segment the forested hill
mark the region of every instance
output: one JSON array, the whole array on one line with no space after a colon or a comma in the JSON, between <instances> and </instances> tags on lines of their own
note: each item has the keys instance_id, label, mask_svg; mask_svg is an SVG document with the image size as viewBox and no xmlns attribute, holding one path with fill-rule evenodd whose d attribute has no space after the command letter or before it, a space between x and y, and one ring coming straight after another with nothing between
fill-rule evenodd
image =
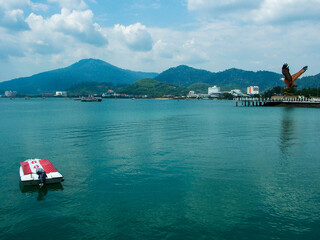
<instances>
[{"instance_id":1,"label":"forested hill","mask_svg":"<svg viewBox=\"0 0 320 240\"><path fill-rule=\"evenodd\" d=\"M259 86L261 92L262 91L277 86L281 85L286 86L280 79L284 76L281 74L268 71L256 71L258 72L249 71L233 68L223 71L215 73L204 70L200 70L183 65L177 67L168 69L157 76L155 79L162 82L166 82L174 85L183 86L189 86L196 83L206 83L212 85L216 85L221 87L225 89L237 88L244 89L250 86ZM303 77L296 81L300 88L310 87L317 87L320 80L320 74L313 76Z\"/></svg>"},{"instance_id":2,"label":"forested hill","mask_svg":"<svg viewBox=\"0 0 320 240\"><path fill-rule=\"evenodd\" d=\"M165 82L175 85L182 86L189 86L196 83L209 83L211 78L212 77L214 73L204 70L197 69L184 65L180 65L180 66L173 68L171 68L163 72L156 77L154 78L158 81Z\"/></svg>"},{"instance_id":3,"label":"forested hill","mask_svg":"<svg viewBox=\"0 0 320 240\"><path fill-rule=\"evenodd\" d=\"M132 95L147 95L150 97L162 97L165 95L181 96L187 94L189 90L185 87L181 86L176 86L168 83L160 82L156 80L152 79L143 79L136 82L131 85L124 88L120 90L120 92Z\"/></svg>"},{"instance_id":4,"label":"forested hill","mask_svg":"<svg viewBox=\"0 0 320 240\"><path fill-rule=\"evenodd\" d=\"M125 84L129 85L141 79L152 78L160 82L176 86L187 87L199 83L219 86L223 90L228 90L238 88L244 90L249 86L259 86L260 92L278 86L286 86L280 79L284 75L268 71L260 71L254 72L233 68L219 72L212 72L194 68L184 65L182 65L168 69L159 74L150 72L145 72L133 71L120 68L98 59L84 59L67 67L41 73L28 77L19 78L4 82L0 82L0 94L7 90L16 91L20 94L35 94L65 90L74 85L86 82L111 83L116 86ZM296 81L300 88L315 87L319 87L320 75L302 77Z\"/></svg>"},{"instance_id":5,"label":"forested hill","mask_svg":"<svg viewBox=\"0 0 320 240\"><path fill-rule=\"evenodd\" d=\"M93 59L84 59L73 64L68 67L41 73L28 77L19 78L4 82L0 82L0 88L2 91L7 90L17 91L20 93L40 93L64 90L76 84L84 82L105 82L117 84L131 84L136 81L145 78L152 78L158 75L157 73L151 73L132 71L119 68L101 60Z\"/></svg>"}]
</instances>

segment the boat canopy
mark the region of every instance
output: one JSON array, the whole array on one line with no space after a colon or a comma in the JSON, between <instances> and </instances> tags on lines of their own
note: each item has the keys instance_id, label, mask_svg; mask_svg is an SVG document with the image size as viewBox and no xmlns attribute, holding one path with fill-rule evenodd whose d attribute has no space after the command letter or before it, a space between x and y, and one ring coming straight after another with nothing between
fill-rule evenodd
<instances>
[{"instance_id":1,"label":"boat canopy","mask_svg":"<svg viewBox=\"0 0 320 240\"><path fill-rule=\"evenodd\" d=\"M24 175L32 174L36 174L36 169L39 168L43 168L46 173L54 172L58 172L56 168L53 165L48 159L43 159L41 160L37 159L33 159L33 160L22 162L20 162Z\"/></svg>"}]
</instances>

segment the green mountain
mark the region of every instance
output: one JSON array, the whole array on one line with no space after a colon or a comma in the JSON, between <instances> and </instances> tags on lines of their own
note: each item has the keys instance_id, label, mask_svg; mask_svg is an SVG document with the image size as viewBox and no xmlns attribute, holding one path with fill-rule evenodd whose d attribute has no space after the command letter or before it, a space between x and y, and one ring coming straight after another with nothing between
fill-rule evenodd
<instances>
[{"instance_id":1,"label":"green mountain","mask_svg":"<svg viewBox=\"0 0 320 240\"><path fill-rule=\"evenodd\" d=\"M3 91L8 90L17 91L22 94L30 94L56 91L60 90L64 90L76 84L83 82L108 82L118 84L131 84L139 79L156 77L158 73L149 73L132 71L119 68L101 60L93 59L84 59L68 67L50 71L41 73L28 77L19 78L0 83L0 89Z\"/></svg>"},{"instance_id":2,"label":"green mountain","mask_svg":"<svg viewBox=\"0 0 320 240\"><path fill-rule=\"evenodd\" d=\"M284 76L281 74L265 71L257 71L259 72L247 71L233 68L225 71L213 74L212 78L210 83L215 85L227 87L232 88L236 88L245 89L249 86L259 86L260 92L278 85L285 84L279 79Z\"/></svg>"},{"instance_id":3,"label":"green mountain","mask_svg":"<svg viewBox=\"0 0 320 240\"><path fill-rule=\"evenodd\" d=\"M188 87L188 90L205 93L207 86L217 85L223 90L228 90L238 88L244 90L249 86L259 86L260 92L277 86L281 86L285 87L285 84L279 79L283 77L282 74L266 71L260 71L254 72L233 68L216 73L204 70L194 68L183 65L166 70L160 74L154 73L139 72L127 70L119 68L101 60L93 59L85 59L67 67L37 74L29 77L19 78L4 82L0 82L0 95L6 90L16 91L20 94L33 94L63 90L68 90L71 86L85 82L112 83L116 85L123 84L129 85L139 80L147 78L152 78L160 82L170 84L167 86L173 86ZM320 77L320 73L319 75L303 77L296 81L300 89L309 87L314 88L319 87ZM152 95L157 95L151 88ZM157 87L159 91L164 90ZM139 91L143 91L142 87Z\"/></svg>"},{"instance_id":4,"label":"green mountain","mask_svg":"<svg viewBox=\"0 0 320 240\"><path fill-rule=\"evenodd\" d=\"M138 81L127 87L123 88L118 92L123 93L124 93L132 95L148 95L148 97L162 97L166 95L170 95L177 96L185 95L188 93L188 89L186 87L176 86L171 84L160 82L156 80L148 78L149 79L143 79Z\"/></svg>"},{"instance_id":5,"label":"green mountain","mask_svg":"<svg viewBox=\"0 0 320 240\"><path fill-rule=\"evenodd\" d=\"M310 76L304 77L298 80L296 80L296 82L299 86L299 88L319 88L320 86L320 72L319 74L312 76Z\"/></svg>"},{"instance_id":6,"label":"green mountain","mask_svg":"<svg viewBox=\"0 0 320 240\"><path fill-rule=\"evenodd\" d=\"M211 85L207 83L197 83L193 84L189 86L188 85L188 90L191 91L195 91L197 93L207 94L208 92L208 88L212 86Z\"/></svg>"},{"instance_id":7,"label":"green mountain","mask_svg":"<svg viewBox=\"0 0 320 240\"><path fill-rule=\"evenodd\" d=\"M69 96L85 96L92 95L96 94L101 95L109 90L112 90L116 92L120 91L118 90L128 85L116 85L112 83L104 82L85 82L77 84L76 84L65 90L67 91Z\"/></svg>"},{"instance_id":8,"label":"green mountain","mask_svg":"<svg viewBox=\"0 0 320 240\"><path fill-rule=\"evenodd\" d=\"M219 86L223 89L229 89L236 88L245 89L249 86L259 86L261 92L262 91L277 86L281 85L286 86L280 79L284 75L267 71L259 71L255 72L242 70L234 68L230 69L220 72L215 73L203 70L196 69L182 65L175 68L171 68L163 72L155 77L156 80L173 84L180 86L189 86L196 83L206 83L210 85L215 85ZM299 88L312 87L317 87L320 80L320 74L308 77L303 77L297 80L297 84L299 85Z\"/></svg>"},{"instance_id":9,"label":"green mountain","mask_svg":"<svg viewBox=\"0 0 320 240\"><path fill-rule=\"evenodd\" d=\"M180 66L173 68L171 68L163 72L154 78L158 81L165 82L175 85L182 86L186 86L186 87L196 83L210 83L210 80L213 74L214 73L205 70L201 70L190 67L184 65L180 65Z\"/></svg>"}]
</instances>

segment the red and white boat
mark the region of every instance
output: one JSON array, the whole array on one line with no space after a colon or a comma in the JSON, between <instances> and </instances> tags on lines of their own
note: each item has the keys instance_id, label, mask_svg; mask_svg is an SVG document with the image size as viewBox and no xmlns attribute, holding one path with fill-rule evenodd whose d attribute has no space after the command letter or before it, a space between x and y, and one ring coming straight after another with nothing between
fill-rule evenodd
<instances>
[{"instance_id":1,"label":"red and white boat","mask_svg":"<svg viewBox=\"0 0 320 240\"><path fill-rule=\"evenodd\" d=\"M37 167L38 168L43 168L47 175L46 180L46 184L59 183L65 180L63 177L48 159L29 159L23 162L20 162L20 179L22 184L25 185L38 185L40 184L40 180L39 176L36 172Z\"/></svg>"}]
</instances>

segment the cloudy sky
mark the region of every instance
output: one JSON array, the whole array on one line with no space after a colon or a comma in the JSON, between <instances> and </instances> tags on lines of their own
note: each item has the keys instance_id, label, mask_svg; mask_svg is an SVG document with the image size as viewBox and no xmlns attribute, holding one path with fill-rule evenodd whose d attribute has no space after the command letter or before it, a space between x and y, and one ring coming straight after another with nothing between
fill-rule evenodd
<instances>
[{"instance_id":1,"label":"cloudy sky","mask_svg":"<svg viewBox=\"0 0 320 240\"><path fill-rule=\"evenodd\" d=\"M293 72L308 64L309 69L306 75L320 74L320 0L172 0L0 0L0 82L17 77L27 76L44 71L67 66L84 58L94 58L101 59L119 67L132 70L159 72L182 64L215 72L234 67L246 70L267 70L281 73L281 65L287 61Z\"/></svg>"}]
</instances>

